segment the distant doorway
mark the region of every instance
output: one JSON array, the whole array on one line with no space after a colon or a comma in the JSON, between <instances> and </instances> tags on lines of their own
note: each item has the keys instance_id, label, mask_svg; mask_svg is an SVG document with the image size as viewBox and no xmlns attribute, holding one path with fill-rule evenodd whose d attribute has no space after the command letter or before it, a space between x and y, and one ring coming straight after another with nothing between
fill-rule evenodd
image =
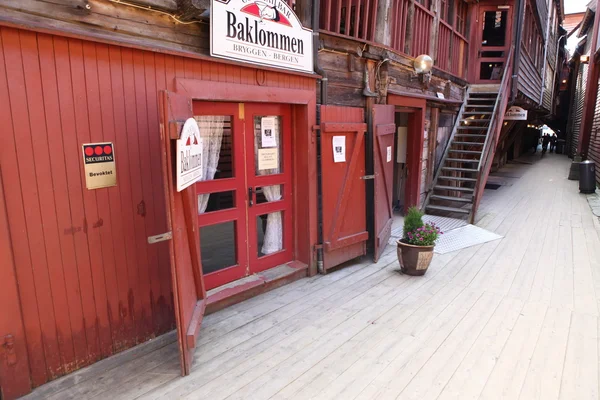
<instances>
[{"instance_id":1,"label":"distant doorway","mask_svg":"<svg viewBox=\"0 0 600 400\"><path fill-rule=\"evenodd\" d=\"M511 29L512 31L512 7L505 5L501 6L490 6L480 7L480 19L478 35L479 45L477 56L478 58L476 72L475 81L481 83L500 83L512 40Z\"/></svg>"}]
</instances>

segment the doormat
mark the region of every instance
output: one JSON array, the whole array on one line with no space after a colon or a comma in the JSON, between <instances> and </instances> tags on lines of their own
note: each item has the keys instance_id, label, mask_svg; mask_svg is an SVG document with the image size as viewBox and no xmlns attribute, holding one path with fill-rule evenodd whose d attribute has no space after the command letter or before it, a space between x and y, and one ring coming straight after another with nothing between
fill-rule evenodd
<instances>
[{"instance_id":1,"label":"doormat","mask_svg":"<svg viewBox=\"0 0 600 400\"><path fill-rule=\"evenodd\" d=\"M435 252L439 254L444 254L481 244L500 239L503 237L494 233L470 224L452 230L441 235L434 249Z\"/></svg>"},{"instance_id":2,"label":"doormat","mask_svg":"<svg viewBox=\"0 0 600 400\"><path fill-rule=\"evenodd\" d=\"M502 185L499 184L487 183L486 182L485 189L495 190L499 189Z\"/></svg>"}]
</instances>

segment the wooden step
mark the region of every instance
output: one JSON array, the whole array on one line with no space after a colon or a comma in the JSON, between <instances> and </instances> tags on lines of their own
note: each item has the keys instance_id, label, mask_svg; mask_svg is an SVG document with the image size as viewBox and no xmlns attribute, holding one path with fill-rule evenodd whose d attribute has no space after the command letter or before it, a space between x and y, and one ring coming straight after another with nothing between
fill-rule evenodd
<instances>
[{"instance_id":1,"label":"wooden step","mask_svg":"<svg viewBox=\"0 0 600 400\"><path fill-rule=\"evenodd\" d=\"M463 172L476 173L479 171L476 169L467 168L451 167L442 167L442 170L452 171Z\"/></svg>"},{"instance_id":2,"label":"wooden step","mask_svg":"<svg viewBox=\"0 0 600 400\"><path fill-rule=\"evenodd\" d=\"M453 141L452 144L461 145L471 145L482 146L486 143L476 142L469 142Z\"/></svg>"},{"instance_id":3,"label":"wooden step","mask_svg":"<svg viewBox=\"0 0 600 400\"><path fill-rule=\"evenodd\" d=\"M485 112L474 111L470 112L463 112L462 116L463 115L490 115L493 113L491 112Z\"/></svg>"},{"instance_id":4,"label":"wooden step","mask_svg":"<svg viewBox=\"0 0 600 400\"><path fill-rule=\"evenodd\" d=\"M468 103L464 106L467 108L486 108L493 109L494 107L494 105L488 105L474 104L470 104L467 102Z\"/></svg>"},{"instance_id":5,"label":"wooden step","mask_svg":"<svg viewBox=\"0 0 600 400\"><path fill-rule=\"evenodd\" d=\"M481 161L478 159L463 159L451 158L447 158L446 160L447 162L451 162L470 163L478 163Z\"/></svg>"},{"instance_id":6,"label":"wooden step","mask_svg":"<svg viewBox=\"0 0 600 400\"><path fill-rule=\"evenodd\" d=\"M482 151L470 150L464 150L450 149L449 152L465 154L474 154L481 155Z\"/></svg>"},{"instance_id":7,"label":"wooden step","mask_svg":"<svg viewBox=\"0 0 600 400\"><path fill-rule=\"evenodd\" d=\"M477 182L477 179L475 178L458 177L454 177L450 176L441 175L440 174L439 179L452 180L466 182Z\"/></svg>"},{"instance_id":8,"label":"wooden step","mask_svg":"<svg viewBox=\"0 0 600 400\"><path fill-rule=\"evenodd\" d=\"M468 203L472 203L472 198L466 198L449 196L437 195L433 195L429 197L431 198L430 199L450 201Z\"/></svg>"},{"instance_id":9,"label":"wooden step","mask_svg":"<svg viewBox=\"0 0 600 400\"><path fill-rule=\"evenodd\" d=\"M457 137L458 136L463 137L480 138L484 138L488 136L485 134L468 134L466 133L462 134L458 133L453 136Z\"/></svg>"},{"instance_id":10,"label":"wooden step","mask_svg":"<svg viewBox=\"0 0 600 400\"><path fill-rule=\"evenodd\" d=\"M460 213L465 214L469 214L470 210L469 209L465 209L452 207L445 206L431 205L427 205L426 208L428 210L432 210L443 211Z\"/></svg>"},{"instance_id":11,"label":"wooden step","mask_svg":"<svg viewBox=\"0 0 600 400\"><path fill-rule=\"evenodd\" d=\"M497 96L498 94L498 92L490 91L480 91L476 92L470 92L469 94L470 96L475 95L492 95Z\"/></svg>"},{"instance_id":12,"label":"wooden step","mask_svg":"<svg viewBox=\"0 0 600 400\"><path fill-rule=\"evenodd\" d=\"M486 130L490 127L486 126L459 126L458 129L461 130Z\"/></svg>"},{"instance_id":13,"label":"wooden step","mask_svg":"<svg viewBox=\"0 0 600 400\"><path fill-rule=\"evenodd\" d=\"M482 122L486 122L487 123L491 122L491 119L461 119L461 122L466 123Z\"/></svg>"},{"instance_id":14,"label":"wooden step","mask_svg":"<svg viewBox=\"0 0 600 400\"><path fill-rule=\"evenodd\" d=\"M435 184L434 189L439 190L457 191L466 192L473 192L474 194L475 189L473 188L463 187L459 187L440 185L436 185Z\"/></svg>"}]
</instances>

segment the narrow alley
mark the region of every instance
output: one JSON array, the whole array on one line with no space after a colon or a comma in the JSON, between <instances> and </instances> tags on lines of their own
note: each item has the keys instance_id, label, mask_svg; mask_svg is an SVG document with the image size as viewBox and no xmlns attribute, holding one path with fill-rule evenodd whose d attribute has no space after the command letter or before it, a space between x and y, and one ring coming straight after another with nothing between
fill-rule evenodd
<instances>
[{"instance_id":1,"label":"narrow alley","mask_svg":"<svg viewBox=\"0 0 600 400\"><path fill-rule=\"evenodd\" d=\"M539 154L510 163L489 179L503 183L497 190L485 190L477 224L505 238L443 255L436 254L429 272L421 278L399 274L395 249L390 245L378 263L358 263L325 275L303 279L205 317L191 375L180 379L176 337L171 333L141 348L126 351L118 364L110 358L39 388L26 398L73 399L95 398L142 399L395 399L598 399L599 354L598 297L600 290L600 232L597 218L592 215L585 196L578 193L577 182L566 180L570 162L566 157L550 154L541 159Z\"/></svg>"}]
</instances>

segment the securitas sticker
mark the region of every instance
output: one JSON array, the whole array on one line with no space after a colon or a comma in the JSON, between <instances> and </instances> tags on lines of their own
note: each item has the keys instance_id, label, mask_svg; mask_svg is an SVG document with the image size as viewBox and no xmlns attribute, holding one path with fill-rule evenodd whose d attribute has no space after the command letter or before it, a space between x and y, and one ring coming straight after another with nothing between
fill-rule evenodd
<instances>
[{"instance_id":1,"label":"securitas sticker","mask_svg":"<svg viewBox=\"0 0 600 400\"><path fill-rule=\"evenodd\" d=\"M113 142L105 142L103 143L96 143L84 144L82 147L83 151L84 169L86 180L86 185L87 189L95 189L116 186L116 168Z\"/></svg>"}]
</instances>

